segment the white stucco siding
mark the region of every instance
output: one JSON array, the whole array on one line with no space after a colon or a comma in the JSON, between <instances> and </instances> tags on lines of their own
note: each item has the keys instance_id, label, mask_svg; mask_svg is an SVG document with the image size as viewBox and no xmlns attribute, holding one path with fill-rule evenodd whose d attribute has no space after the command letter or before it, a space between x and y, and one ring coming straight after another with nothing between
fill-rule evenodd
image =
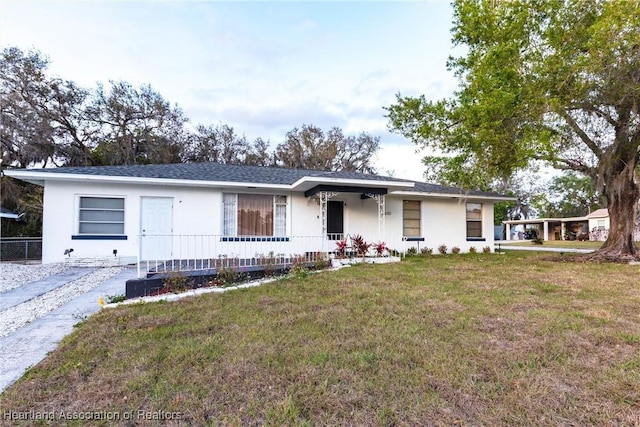
<instances>
[{"instance_id":1,"label":"white stucco siding","mask_svg":"<svg viewBox=\"0 0 640 427\"><path fill-rule=\"evenodd\" d=\"M386 196L385 233L384 241L388 248L399 251L405 250L405 243L402 239L403 229L403 199L393 196ZM423 228L422 223L421 225L421 231Z\"/></svg>"},{"instance_id":2,"label":"white stucco siding","mask_svg":"<svg viewBox=\"0 0 640 427\"><path fill-rule=\"evenodd\" d=\"M465 203L459 199L437 200L423 201L422 208L422 223L423 229L422 234L425 238L424 246L434 249L432 253L438 253L438 247L443 244L447 246L450 252L452 247L457 246L462 249L466 244L466 210Z\"/></svg>"},{"instance_id":3,"label":"white stucco siding","mask_svg":"<svg viewBox=\"0 0 640 427\"><path fill-rule=\"evenodd\" d=\"M316 198L306 199L303 194L295 193L290 196L287 224L288 229L290 236L320 236L322 233L321 208Z\"/></svg>"},{"instance_id":4,"label":"white stucco siding","mask_svg":"<svg viewBox=\"0 0 640 427\"><path fill-rule=\"evenodd\" d=\"M484 201L483 204L483 237L485 238L485 242L467 242L470 244L467 246L475 246L478 251L481 251L483 247L488 246L493 253L495 239L494 238L494 206L493 202L488 202Z\"/></svg>"},{"instance_id":5,"label":"white stucco siding","mask_svg":"<svg viewBox=\"0 0 640 427\"><path fill-rule=\"evenodd\" d=\"M110 257L115 249L119 257L129 262L134 262L138 256L142 214L141 205L143 197L171 198L172 214L172 258L180 258L185 252L184 247L192 247L195 241L176 236L217 236L211 243L221 242L220 236L223 232L223 189L217 188L131 184L103 184L92 182L77 182L46 181L44 194L43 263L63 261L65 250L73 248L73 256L81 258ZM466 241L466 203L458 199L391 194L386 196L384 236L379 234L378 205L375 199L361 199L359 193L341 193L330 199L344 202L344 233L351 235L360 234L369 243L385 241L390 248L403 251L418 243L403 241L403 200L421 200L421 235L426 240L419 243L419 248L430 247L436 252L439 245L444 244L450 249L457 245L464 253L473 245L480 251L484 246L493 247L493 204L485 201L477 201L483 204L482 225L484 241ZM89 239L73 239L78 236L79 202L80 196L115 197L124 197L124 234L127 240L93 238ZM303 194L264 189L245 189L247 193L277 194L287 196L286 237L320 237L322 233L322 215L319 203L315 198L306 198ZM287 253L288 249L284 243L279 242L257 247L255 251L272 250ZM242 241L225 244L225 253L230 256L248 245ZM201 241L195 244L203 248L210 242ZM334 250L333 244L329 244L328 250ZM295 251L304 252L296 246ZM235 193L237 189L228 191Z\"/></svg>"},{"instance_id":6,"label":"white stucco siding","mask_svg":"<svg viewBox=\"0 0 640 427\"><path fill-rule=\"evenodd\" d=\"M456 246L460 248L462 252L468 252L470 247L474 247L480 252L485 245L493 248L493 203L482 200L468 202L482 203L482 232L484 241L468 241L466 233L466 201L462 199L456 199L407 197L393 196L387 197L387 211L391 211L391 215L387 215L386 232L386 240L389 247L403 251L411 247L422 249L426 247L433 249L433 253L438 253L438 247L443 244L447 246L450 253L452 247ZM421 200L421 236L425 240L420 242L412 241L406 241L402 240L403 226L403 200Z\"/></svg>"},{"instance_id":7,"label":"white stucco siding","mask_svg":"<svg viewBox=\"0 0 640 427\"><path fill-rule=\"evenodd\" d=\"M379 242L378 227L378 205L374 199L361 199L359 193L340 193L329 200L342 202L344 206L343 214L344 234L354 235L359 233L369 242ZM316 198L305 198L301 193L293 194L291 205L291 236L320 236L322 232L322 214L319 202Z\"/></svg>"},{"instance_id":8,"label":"white stucco siding","mask_svg":"<svg viewBox=\"0 0 640 427\"><path fill-rule=\"evenodd\" d=\"M137 246L137 239L132 235L125 240L105 240L101 241L87 240L73 240L71 236L78 235L78 201L80 196L98 196L123 197L125 209L125 234L130 234L129 228L133 222L137 223L137 219L134 215L134 205L138 204L132 201L131 195L121 188L100 188L93 185L53 182L46 182L44 194L43 213L43 263L60 262L64 259L64 252L68 249L73 249L72 256L77 257L113 256L113 250L117 250L119 255L135 254Z\"/></svg>"},{"instance_id":9,"label":"white stucco siding","mask_svg":"<svg viewBox=\"0 0 640 427\"><path fill-rule=\"evenodd\" d=\"M345 232L351 236L360 235L369 243L376 243L385 239L379 233L378 208L378 204L376 200L371 198L361 199L359 193L347 194L345 200Z\"/></svg>"},{"instance_id":10,"label":"white stucco siding","mask_svg":"<svg viewBox=\"0 0 640 427\"><path fill-rule=\"evenodd\" d=\"M73 248L73 257L100 257L113 256L113 250L117 250L118 256L133 261L138 253L138 236L140 233L141 197L164 197L173 199L172 221L174 234L220 234L220 214L221 198L219 190L202 188L152 186L146 185L101 185L93 183L67 183L52 181L46 183L44 195L43 250L43 263L58 262L63 261L65 249ZM71 237L78 234L78 204L80 196L123 197L125 201L125 230L126 240L76 240Z\"/></svg>"}]
</instances>

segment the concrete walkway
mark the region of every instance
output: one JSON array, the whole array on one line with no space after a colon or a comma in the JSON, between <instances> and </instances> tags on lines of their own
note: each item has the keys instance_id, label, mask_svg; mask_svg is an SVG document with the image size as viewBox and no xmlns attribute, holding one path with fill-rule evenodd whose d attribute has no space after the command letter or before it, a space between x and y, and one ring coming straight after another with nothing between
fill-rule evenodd
<instances>
[{"instance_id":1,"label":"concrete walkway","mask_svg":"<svg viewBox=\"0 0 640 427\"><path fill-rule=\"evenodd\" d=\"M96 268L72 268L60 273L11 289L1 294L0 305L0 310L4 310L37 297L86 275L96 270Z\"/></svg>"},{"instance_id":2,"label":"concrete walkway","mask_svg":"<svg viewBox=\"0 0 640 427\"><path fill-rule=\"evenodd\" d=\"M495 246L496 250L500 249L500 251L511 250L537 251L544 252L551 252L574 253L590 253L595 252L595 249L572 248L568 248L548 247L544 245L528 246L518 246L513 244L513 241L496 241ZM512 243L507 245L502 243L507 242Z\"/></svg>"},{"instance_id":3,"label":"concrete walkway","mask_svg":"<svg viewBox=\"0 0 640 427\"><path fill-rule=\"evenodd\" d=\"M73 330L73 326L96 312L100 310L99 300L100 296L125 294L125 281L136 277L136 269L126 269L97 286L86 293L71 300L30 323L25 325L6 337L0 338L0 393L22 376L27 369L43 360L50 351L54 350L59 342ZM29 295L34 295L36 289L42 290L49 286L39 282L52 283L57 282L57 277L64 275L66 272L15 289L28 288L25 298ZM68 275L66 281L59 286L88 274L96 269L84 268L77 272L78 276ZM4 305L4 295L14 291L11 290L1 296ZM14 296L15 301L19 298Z\"/></svg>"}]
</instances>

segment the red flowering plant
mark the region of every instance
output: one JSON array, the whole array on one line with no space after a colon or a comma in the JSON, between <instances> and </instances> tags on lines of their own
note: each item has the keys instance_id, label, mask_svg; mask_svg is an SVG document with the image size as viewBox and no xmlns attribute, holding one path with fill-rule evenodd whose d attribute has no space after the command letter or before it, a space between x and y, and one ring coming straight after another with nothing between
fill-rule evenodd
<instances>
[{"instance_id":1,"label":"red flowering plant","mask_svg":"<svg viewBox=\"0 0 640 427\"><path fill-rule=\"evenodd\" d=\"M351 238L354 247L358 256L362 256L362 257L366 256L367 253L369 249L372 245L371 244L366 242L362 236L358 234L359 235L355 235Z\"/></svg>"},{"instance_id":2,"label":"red flowering plant","mask_svg":"<svg viewBox=\"0 0 640 427\"><path fill-rule=\"evenodd\" d=\"M388 251L388 247L387 247L385 242L379 242L374 244L373 243L373 247L377 256L379 257L383 256L385 251Z\"/></svg>"},{"instance_id":3,"label":"red flowering plant","mask_svg":"<svg viewBox=\"0 0 640 427\"><path fill-rule=\"evenodd\" d=\"M340 258L344 258L346 254L347 244L347 239L343 239L336 242L336 255Z\"/></svg>"}]
</instances>

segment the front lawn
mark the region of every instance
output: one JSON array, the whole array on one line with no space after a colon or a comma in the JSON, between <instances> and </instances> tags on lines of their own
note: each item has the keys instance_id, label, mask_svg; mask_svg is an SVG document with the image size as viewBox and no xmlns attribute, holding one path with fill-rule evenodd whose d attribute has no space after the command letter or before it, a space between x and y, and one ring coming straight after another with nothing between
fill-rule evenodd
<instances>
[{"instance_id":1,"label":"front lawn","mask_svg":"<svg viewBox=\"0 0 640 427\"><path fill-rule=\"evenodd\" d=\"M55 351L0 397L0 412L72 414L93 411L119 415L120 420L92 421L92 425L131 425L128 417L144 425L521 425L632 425L640 423L640 295L639 266L552 262L547 254L511 252L502 255L479 254L415 257L396 264L364 265L277 281L257 288L190 298L170 303L151 303L107 309L83 322Z\"/></svg>"}]
</instances>

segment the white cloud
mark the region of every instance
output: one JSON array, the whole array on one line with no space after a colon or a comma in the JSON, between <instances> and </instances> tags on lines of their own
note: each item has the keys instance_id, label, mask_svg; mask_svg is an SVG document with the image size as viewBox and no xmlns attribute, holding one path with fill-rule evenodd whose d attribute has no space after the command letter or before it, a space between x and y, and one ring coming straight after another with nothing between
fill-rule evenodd
<instances>
[{"instance_id":1,"label":"white cloud","mask_svg":"<svg viewBox=\"0 0 640 427\"><path fill-rule=\"evenodd\" d=\"M425 168L421 160L423 156L420 152L416 152L416 146L410 143L400 144L388 144L383 146L377 155L374 163L379 173L385 175L392 174L392 176L399 178L409 179L417 181L424 181L423 175Z\"/></svg>"},{"instance_id":2,"label":"white cloud","mask_svg":"<svg viewBox=\"0 0 640 427\"><path fill-rule=\"evenodd\" d=\"M324 129L339 125L348 135L364 131L380 137L383 145L378 161L380 170L396 170L396 175L420 180L423 168L411 142L388 132L384 108L395 102L395 94L412 95L426 94L429 98L438 99L449 95L455 86L455 80L445 68L449 48L451 11L448 2L249 2L43 2L26 0L4 3L0 23L0 41L3 46L34 47L51 57L51 72L88 87L110 80L124 80L136 85L148 83L170 102L179 104L194 124L227 123L251 139L261 137L279 144L287 131L308 122Z\"/></svg>"}]
</instances>

